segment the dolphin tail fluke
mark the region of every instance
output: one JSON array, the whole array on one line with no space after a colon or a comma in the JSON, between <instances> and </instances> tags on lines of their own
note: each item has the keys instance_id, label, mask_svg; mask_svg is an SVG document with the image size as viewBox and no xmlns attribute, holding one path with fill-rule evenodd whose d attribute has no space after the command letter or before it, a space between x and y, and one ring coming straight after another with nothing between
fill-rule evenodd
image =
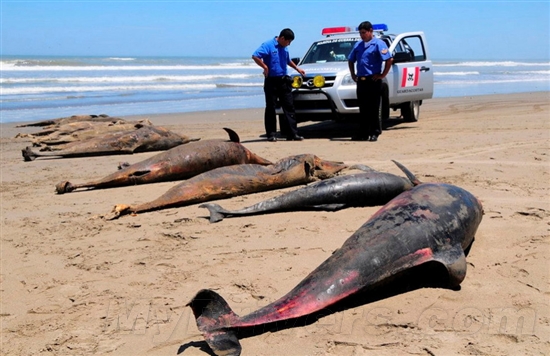
<instances>
[{"instance_id":1,"label":"dolphin tail fluke","mask_svg":"<svg viewBox=\"0 0 550 356\"><path fill-rule=\"evenodd\" d=\"M220 205L212 203L206 203L208 204L203 204L199 205L199 208L205 208L209 210L210 214L209 221L212 223L218 222L223 220L225 216L224 212L222 211L224 210Z\"/></svg>"},{"instance_id":2,"label":"dolphin tail fluke","mask_svg":"<svg viewBox=\"0 0 550 356\"><path fill-rule=\"evenodd\" d=\"M111 212L103 216L107 220L114 220L119 218L120 216L133 213L133 210L131 206L123 204L118 204L113 207L113 208Z\"/></svg>"},{"instance_id":3,"label":"dolphin tail fluke","mask_svg":"<svg viewBox=\"0 0 550 356\"><path fill-rule=\"evenodd\" d=\"M421 184L422 184L422 182L418 180L414 174L408 170L405 166L398 162L394 160L392 160L406 175L408 179L412 182L414 186Z\"/></svg>"},{"instance_id":4,"label":"dolphin tail fluke","mask_svg":"<svg viewBox=\"0 0 550 356\"><path fill-rule=\"evenodd\" d=\"M24 161L28 162L30 161L34 161L37 156L32 150L31 147L27 146L26 148L22 150L22 154L24 159Z\"/></svg>"},{"instance_id":5,"label":"dolphin tail fluke","mask_svg":"<svg viewBox=\"0 0 550 356\"><path fill-rule=\"evenodd\" d=\"M67 181L65 181L58 183L56 186L56 190L57 194L62 194L71 192L75 190L76 188L74 185Z\"/></svg>"},{"instance_id":6,"label":"dolphin tail fluke","mask_svg":"<svg viewBox=\"0 0 550 356\"><path fill-rule=\"evenodd\" d=\"M231 322L239 318L231 309L225 300L218 294L211 290L205 289L198 292L192 300L187 305L191 308L196 319L197 326L199 330L203 335L207 343L216 355L233 356L240 356L242 348L237 336L237 331L231 327Z\"/></svg>"},{"instance_id":7,"label":"dolphin tail fluke","mask_svg":"<svg viewBox=\"0 0 550 356\"><path fill-rule=\"evenodd\" d=\"M230 141L238 143L240 142L240 139L237 133L233 130L229 128L222 128L228 133L230 140Z\"/></svg>"}]
</instances>

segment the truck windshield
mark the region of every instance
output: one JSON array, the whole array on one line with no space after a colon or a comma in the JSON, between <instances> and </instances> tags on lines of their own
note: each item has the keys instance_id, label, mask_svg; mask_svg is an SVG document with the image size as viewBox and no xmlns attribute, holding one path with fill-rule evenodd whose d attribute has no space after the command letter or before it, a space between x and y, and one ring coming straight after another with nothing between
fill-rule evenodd
<instances>
[{"instance_id":1,"label":"truck windshield","mask_svg":"<svg viewBox=\"0 0 550 356\"><path fill-rule=\"evenodd\" d=\"M345 39L329 39L317 42L312 45L306 54L301 64L333 62L343 62L347 61L348 54L359 39L351 38Z\"/></svg>"}]
</instances>

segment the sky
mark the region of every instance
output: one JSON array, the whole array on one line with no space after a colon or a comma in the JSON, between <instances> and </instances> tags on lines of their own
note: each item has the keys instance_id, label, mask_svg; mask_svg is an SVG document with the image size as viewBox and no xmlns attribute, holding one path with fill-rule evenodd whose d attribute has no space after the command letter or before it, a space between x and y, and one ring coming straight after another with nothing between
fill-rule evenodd
<instances>
[{"instance_id":1,"label":"sky","mask_svg":"<svg viewBox=\"0 0 550 356\"><path fill-rule=\"evenodd\" d=\"M296 37L289 48L292 57L302 57L312 42L321 38L322 27L346 26L355 27L362 21L387 24L391 33L423 31L426 35L430 57L440 60L550 60L550 0L524 1L334 1L230 1L188 0L156 1L60 0L56 1L16 0L0 0L0 55L89 56L188 56L249 57L261 43L279 34L280 30L289 27L295 32Z\"/></svg>"}]
</instances>

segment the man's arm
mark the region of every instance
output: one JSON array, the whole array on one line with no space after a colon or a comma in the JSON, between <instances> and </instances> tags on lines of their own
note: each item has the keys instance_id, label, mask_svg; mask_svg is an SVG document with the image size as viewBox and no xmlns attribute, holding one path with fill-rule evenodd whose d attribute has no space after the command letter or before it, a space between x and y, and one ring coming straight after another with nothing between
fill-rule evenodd
<instances>
[{"instance_id":1,"label":"man's arm","mask_svg":"<svg viewBox=\"0 0 550 356\"><path fill-rule=\"evenodd\" d=\"M348 61L348 65L350 73L352 78L355 82L357 81L357 77L355 71L355 63L352 61Z\"/></svg>"},{"instance_id":2,"label":"man's arm","mask_svg":"<svg viewBox=\"0 0 550 356\"><path fill-rule=\"evenodd\" d=\"M290 61L289 61L288 65L292 68L294 69L303 76L305 76L305 71L298 67L294 62Z\"/></svg>"},{"instance_id":3,"label":"man's arm","mask_svg":"<svg viewBox=\"0 0 550 356\"><path fill-rule=\"evenodd\" d=\"M256 64L262 68L263 69L263 73L266 78L268 76L269 70L268 66L264 63L262 59L258 57L253 55L252 58Z\"/></svg>"},{"instance_id":4,"label":"man's arm","mask_svg":"<svg viewBox=\"0 0 550 356\"><path fill-rule=\"evenodd\" d=\"M373 76L374 81L375 80L382 79L386 77L388 73L391 68L393 62L393 58L391 57L385 61L383 73L376 75Z\"/></svg>"}]
</instances>

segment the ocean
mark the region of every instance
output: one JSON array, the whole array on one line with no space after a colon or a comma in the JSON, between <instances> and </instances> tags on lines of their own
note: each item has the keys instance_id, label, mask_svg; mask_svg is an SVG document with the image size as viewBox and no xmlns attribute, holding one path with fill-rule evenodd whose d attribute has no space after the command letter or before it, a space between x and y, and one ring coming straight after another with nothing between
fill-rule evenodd
<instances>
[{"instance_id":1,"label":"ocean","mask_svg":"<svg viewBox=\"0 0 550 356\"><path fill-rule=\"evenodd\" d=\"M250 58L190 57L49 57L27 56L2 56L0 63L0 123L42 120L81 114L106 114L112 116L120 116L250 108L262 108L264 104L262 71ZM538 91L550 91L550 61L456 61L434 61L434 97L450 97Z\"/></svg>"}]
</instances>

